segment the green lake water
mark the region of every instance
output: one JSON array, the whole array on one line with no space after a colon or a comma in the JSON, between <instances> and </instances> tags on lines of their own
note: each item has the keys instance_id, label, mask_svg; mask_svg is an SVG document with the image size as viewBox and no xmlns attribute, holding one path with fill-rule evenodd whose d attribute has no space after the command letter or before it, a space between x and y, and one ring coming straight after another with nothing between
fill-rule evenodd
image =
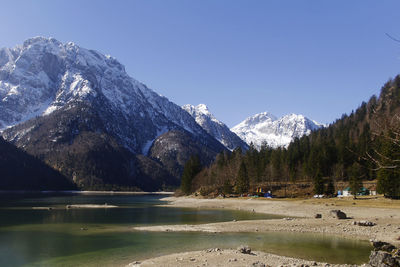
<instances>
[{"instance_id":1,"label":"green lake water","mask_svg":"<svg viewBox=\"0 0 400 267\"><path fill-rule=\"evenodd\" d=\"M130 262L171 253L212 248L235 248L243 244L248 245L253 249L288 256L333 263L360 263L367 262L371 248L368 242L358 241L323 235L287 233L211 233L143 232L131 230L133 226L176 224L195 224L238 220L282 218L278 216L233 210L174 208L170 207L159 207L161 195L68 195L56 196L46 195L18 196L0 195L0 266L123 266ZM105 204L118 206L118 208L78 209L65 209L65 205L78 204ZM52 207L52 210L36 210L31 207Z\"/></svg>"}]
</instances>

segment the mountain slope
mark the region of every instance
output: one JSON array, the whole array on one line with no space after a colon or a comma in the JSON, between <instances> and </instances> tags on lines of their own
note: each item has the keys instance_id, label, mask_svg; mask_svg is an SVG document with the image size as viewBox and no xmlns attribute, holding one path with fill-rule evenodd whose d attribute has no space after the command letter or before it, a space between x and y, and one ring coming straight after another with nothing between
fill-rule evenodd
<instances>
[{"instance_id":1,"label":"mountain slope","mask_svg":"<svg viewBox=\"0 0 400 267\"><path fill-rule=\"evenodd\" d=\"M301 115L291 114L278 118L271 114L266 112L264 112L248 118L231 129L235 133L249 145L252 143L256 148L260 149L263 144L267 145L274 148L281 147L287 147L292 140L297 137L297 139L314 131L324 126Z\"/></svg>"},{"instance_id":2,"label":"mountain slope","mask_svg":"<svg viewBox=\"0 0 400 267\"><path fill-rule=\"evenodd\" d=\"M64 44L52 38L37 37L25 41L23 45L10 49L0 49L0 127L3 131L3 137L21 147L30 153L38 156L56 168L69 157L73 159L83 159L87 161L80 168L68 166L64 173L84 187L110 184L143 187L142 182L149 181L148 176L154 178L158 181L153 189L157 189L162 183L162 177L155 177L150 173L144 175L143 170L151 170L148 165L152 165L156 169L165 169L161 173L175 173L174 179L166 178L165 184L178 184L178 173L163 165L164 157L170 151L166 148L151 152L152 146L160 136L171 131L178 131L207 153L200 155L204 163L210 162L217 153L225 149L222 145L202 129L189 114L180 107L154 92L128 75L123 66L115 59L95 51L82 48L73 43ZM107 174L112 174L111 170L105 171L109 157L99 157L96 148L106 146L112 143L113 156L123 155L124 160L115 163L118 169L124 172L108 181ZM84 146L84 157L76 152L80 146L75 146L78 139L80 144L91 143L91 138L98 141L95 146ZM186 160L195 152L182 147L182 152ZM147 189L151 189L151 183L145 183ZM93 169L90 173L81 169ZM127 178L120 180L116 178L121 176ZM97 164L92 162L95 157Z\"/></svg>"},{"instance_id":3,"label":"mountain slope","mask_svg":"<svg viewBox=\"0 0 400 267\"><path fill-rule=\"evenodd\" d=\"M234 150L235 148L240 147L244 150L247 150L248 148L247 144L242 140L234 133L223 123L215 118L213 114L209 111L207 105L201 104L194 106L189 104L181 107L188 112L204 130L220 142L227 148L230 150Z\"/></svg>"},{"instance_id":4,"label":"mountain slope","mask_svg":"<svg viewBox=\"0 0 400 267\"><path fill-rule=\"evenodd\" d=\"M0 185L0 190L68 190L75 189L75 187L67 178L51 168L36 158L17 148L0 137L0 168L1 172Z\"/></svg>"}]
</instances>

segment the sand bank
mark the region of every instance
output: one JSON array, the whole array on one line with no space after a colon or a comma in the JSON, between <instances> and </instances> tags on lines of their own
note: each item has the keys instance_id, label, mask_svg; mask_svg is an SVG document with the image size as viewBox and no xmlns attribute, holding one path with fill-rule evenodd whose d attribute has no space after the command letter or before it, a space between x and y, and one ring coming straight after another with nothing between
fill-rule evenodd
<instances>
[{"instance_id":1,"label":"sand bank","mask_svg":"<svg viewBox=\"0 0 400 267\"><path fill-rule=\"evenodd\" d=\"M85 208L83 209L100 208L116 208L119 206L104 204L73 204L71 205L67 205L66 208L69 209L78 209Z\"/></svg>"},{"instance_id":2,"label":"sand bank","mask_svg":"<svg viewBox=\"0 0 400 267\"><path fill-rule=\"evenodd\" d=\"M283 219L236 221L195 225L172 225L137 227L133 229L144 231L191 231L214 232L258 232L279 231L309 233L320 233L364 240L376 239L400 245L400 202L386 200L364 199L355 200L349 199L309 200L296 200L238 199L204 199L185 197L169 197L162 199L169 202L163 206L199 208L233 209L287 216ZM188 252L164 256L144 261L140 266L249 266L256 261L272 266L303 264L308 265L316 264L325 267L325 263L308 262L303 260L284 257L261 252L255 252L256 255L247 255L238 253L234 250L224 250L211 253L204 251ZM348 219L338 219L332 216L329 211L338 209L346 213ZM363 226L355 225L354 221L367 221L374 222L375 226ZM322 218L315 218L315 214L320 214Z\"/></svg>"},{"instance_id":3,"label":"sand bank","mask_svg":"<svg viewBox=\"0 0 400 267\"><path fill-rule=\"evenodd\" d=\"M317 203L299 200L292 201L245 199L200 199L183 197L183 198L168 197L163 199L169 201L168 206L179 207L204 208L233 209L287 216L283 219L237 221L196 225L177 225L136 227L135 230L150 231L193 231L216 232L254 232L279 231L296 232L319 233L338 235L345 237L356 238L364 240L376 239L395 244L400 244L400 209L396 207L384 208L357 206L357 200L355 205L349 206L332 203ZM340 220L331 216L329 211L339 209L347 214L348 219ZM371 221L377 224L371 227L354 225L354 221L363 221L366 220ZM318 219L314 218L316 214L321 214L322 218Z\"/></svg>"},{"instance_id":4,"label":"sand bank","mask_svg":"<svg viewBox=\"0 0 400 267\"><path fill-rule=\"evenodd\" d=\"M249 254L244 254L240 253L236 250L222 250L208 249L210 250L197 251L172 254L160 257L149 259L142 262L138 262L132 263L127 266L132 267L161 266L165 267L186 266L227 266L232 267L255 266L261 267L264 263L265 266L328 266L351 266L349 265L344 265L330 264L287 257L256 251Z\"/></svg>"}]
</instances>

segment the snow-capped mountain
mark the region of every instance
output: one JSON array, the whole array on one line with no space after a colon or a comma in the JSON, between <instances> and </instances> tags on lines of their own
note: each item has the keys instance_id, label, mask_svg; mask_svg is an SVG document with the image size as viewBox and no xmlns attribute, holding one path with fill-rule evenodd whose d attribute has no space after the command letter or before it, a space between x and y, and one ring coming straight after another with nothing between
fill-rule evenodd
<instances>
[{"instance_id":1,"label":"snow-capped mountain","mask_svg":"<svg viewBox=\"0 0 400 267\"><path fill-rule=\"evenodd\" d=\"M297 137L299 138L304 135L309 135L311 132L325 126L309 119L302 115L291 114L278 118L268 112L264 112L248 118L231 129L235 133L245 141L249 145L252 143L258 150L264 144L274 148L281 147L287 147L292 140Z\"/></svg>"},{"instance_id":2,"label":"snow-capped mountain","mask_svg":"<svg viewBox=\"0 0 400 267\"><path fill-rule=\"evenodd\" d=\"M189 158L191 153L198 153L207 150L208 160L212 160L212 156L224 149L222 145L203 130L189 114L180 107L129 76L125 71L124 66L111 56L106 56L96 51L82 48L72 42L64 44L52 38L35 37L26 41L21 46L0 49L0 128L5 139L46 159L46 155L57 150L63 153L88 132L103 140L107 137L115 141L115 149L122 147L135 155L148 156L165 166L169 164L174 166L174 172L179 173L185 161ZM154 153L152 146L162 135L167 135L171 131L178 131L192 141L194 151L182 151L183 147L176 145L175 140L170 138ZM177 153L181 157L177 167L170 162L178 159ZM135 164L127 163L130 169L135 169ZM58 162L52 165L62 164Z\"/></svg>"},{"instance_id":3,"label":"snow-capped mountain","mask_svg":"<svg viewBox=\"0 0 400 267\"><path fill-rule=\"evenodd\" d=\"M117 60L109 56L105 56L95 51L82 48L73 43L63 44L56 40L39 37L26 40L23 45L12 49L0 49L0 121L2 129L25 121L36 116L46 115L76 102L91 102L95 99L102 99L107 106L102 106L101 109L109 109L118 117L115 123L120 124L116 127L110 128L126 145L131 151L141 151L147 153L150 141L171 129L178 126L196 135L202 135L202 129L178 106L148 88L143 84L129 77L124 68ZM142 136L126 136L123 128L129 128L142 123L152 126L141 130L146 134Z\"/></svg>"},{"instance_id":4,"label":"snow-capped mountain","mask_svg":"<svg viewBox=\"0 0 400 267\"><path fill-rule=\"evenodd\" d=\"M181 107L189 113L204 130L220 142L227 148L230 150L240 147L244 150L247 150L248 148L247 144L242 140L234 133L223 123L217 119L215 117L209 110L205 104L200 104L196 106L188 104Z\"/></svg>"}]
</instances>

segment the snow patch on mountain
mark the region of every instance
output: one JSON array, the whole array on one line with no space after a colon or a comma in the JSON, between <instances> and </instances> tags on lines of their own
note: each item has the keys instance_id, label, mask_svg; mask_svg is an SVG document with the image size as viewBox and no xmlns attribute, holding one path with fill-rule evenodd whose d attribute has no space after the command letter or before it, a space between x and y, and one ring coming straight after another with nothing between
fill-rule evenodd
<instances>
[{"instance_id":1,"label":"snow patch on mountain","mask_svg":"<svg viewBox=\"0 0 400 267\"><path fill-rule=\"evenodd\" d=\"M163 127L157 131L156 137L152 139L147 141L144 145L142 149L142 154L146 156L147 156L152 145L157 138L162 135L168 132L170 130L166 127Z\"/></svg>"},{"instance_id":2,"label":"snow patch on mountain","mask_svg":"<svg viewBox=\"0 0 400 267\"><path fill-rule=\"evenodd\" d=\"M248 144L253 144L258 150L264 145L275 148L280 147L287 147L294 138L299 138L305 135L309 135L313 131L325 126L309 119L302 115L292 114L286 115L280 118L278 118L267 112L257 114L246 119L231 129L234 132Z\"/></svg>"}]
</instances>

